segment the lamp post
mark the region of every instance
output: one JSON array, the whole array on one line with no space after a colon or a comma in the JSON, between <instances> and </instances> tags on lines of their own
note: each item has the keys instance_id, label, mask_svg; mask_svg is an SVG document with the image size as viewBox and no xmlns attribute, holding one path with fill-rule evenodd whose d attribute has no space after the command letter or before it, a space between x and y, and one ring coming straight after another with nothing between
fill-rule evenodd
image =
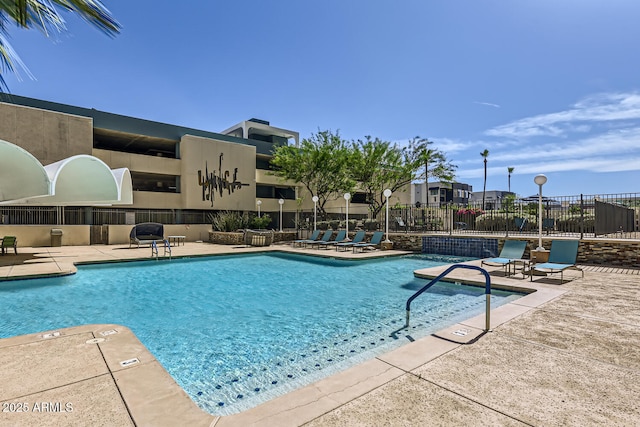
<instances>
[{"instance_id":1,"label":"lamp post","mask_svg":"<svg viewBox=\"0 0 640 427\"><path fill-rule=\"evenodd\" d=\"M256 205L257 203L258 217L259 219L261 216L261 210L260 212L262 202L261 200L257 200Z\"/></svg>"},{"instance_id":2,"label":"lamp post","mask_svg":"<svg viewBox=\"0 0 640 427\"><path fill-rule=\"evenodd\" d=\"M344 198L346 202L346 236L345 240L349 240L349 224L348 211L349 201L351 197L351 194L349 193L345 193L344 196Z\"/></svg>"},{"instance_id":3,"label":"lamp post","mask_svg":"<svg viewBox=\"0 0 640 427\"><path fill-rule=\"evenodd\" d=\"M386 199L386 218L385 216L386 224L386 229L385 227L386 233L386 238L385 243L390 243L389 236L388 238L389 222L389 198L393 192L389 189L385 189L383 193Z\"/></svg>"},{"instance_id":4,"label":"lamp post","mask_svg":"<svg viewBox=\"0 0 640 427\"><path fill-rule=\"evenodd\" d=\"M313 195L312 200L314 204L314 232L317 228L317 203L319 199L318 196L314 196Z\"/></svg>"},{"instance_id":5,"label":"lamp post","mask_svg":"<svg viewBox=\"0 0 640 427\"><path fill-rule=\"evenodd\" d=\"M543 251L544 249L542 245L542 189L543 185L547 182L547 178L544 174L540 174L534 177L534 181L539 187L539 196L538 217L539 239L539 244L535 251Z\"/></svg>"},{"instance_id":6,"label":"lamp post","mask_svg":"<svg viewBox=\"0 0 640 427\"><path fill-rule=\"evenodd\" d=\"M280 226L280 231L282 234L283 230L282 224L283 220L282 218L283 216L283 209L284 199L280 198L278 201L280 208L280 213L279 211L280 216L279 220Z\"/></svg>"}]
</instances>

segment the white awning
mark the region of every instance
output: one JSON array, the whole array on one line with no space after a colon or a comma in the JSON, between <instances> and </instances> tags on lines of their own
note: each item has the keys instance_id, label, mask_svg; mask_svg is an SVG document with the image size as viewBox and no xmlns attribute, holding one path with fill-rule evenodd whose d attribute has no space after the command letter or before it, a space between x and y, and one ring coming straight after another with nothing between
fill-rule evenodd
<instances>
[{"instance_id":1,"label":"white awning","mask_svg":"<svg viewBox=\"0 0 640 427\"><path fill-rule=\"evenodd\" d=\"M13 144L0 140L0 202L39 196L47 195L51 193L51 182L42 164L32 155L22 148Z\"/></svg>"},{"instance_id":2,"label":"white awning","mask_svg":"<svg viewBox=\"0 0 640 427\"><path fill-rule=\"evenodd\" d=\"M61 206L69 205L74 206L133 204L131 176L127 168L112 170L102 160L89 155L76 155L43 167L37 159L25 150L11 143L0 140L0 204L19 204Z\"/></svg>"}]
</instances>

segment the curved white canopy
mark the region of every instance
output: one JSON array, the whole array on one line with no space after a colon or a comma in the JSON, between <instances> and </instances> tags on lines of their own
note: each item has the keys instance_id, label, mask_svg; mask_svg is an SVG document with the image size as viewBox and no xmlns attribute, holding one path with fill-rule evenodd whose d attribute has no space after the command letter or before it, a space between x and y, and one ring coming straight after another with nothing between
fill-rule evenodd
<instances>
[{"instance_id":1,"label":"curved white canopy","mask_svg":"<svg viewBox=\"0 0 640 427\"><path fill-rule=\"evenodd\" d=\"M133 204L131 176L127 168L112 170L101 159L88 155L76 155L43 167L31 154L13 144L0 140L0 204L12 203L46 205L52 206L75 205ZM37 187L28 180L35 176L45 183ZM5 152L12 155L4 157Z\"/></svg>"},{"instance_id":2,"label":"curved white canopy","mask_svg":"<svg viewBox=\"0 0 640 427\"><path fill-rule=\"evenodd\" d=\"M37 197L50 194L51 188L51 182L42 164L31 154L22 148L3 140L0 140L0 202L15 200L30 197Z\"/></svg>"}]
</instances>

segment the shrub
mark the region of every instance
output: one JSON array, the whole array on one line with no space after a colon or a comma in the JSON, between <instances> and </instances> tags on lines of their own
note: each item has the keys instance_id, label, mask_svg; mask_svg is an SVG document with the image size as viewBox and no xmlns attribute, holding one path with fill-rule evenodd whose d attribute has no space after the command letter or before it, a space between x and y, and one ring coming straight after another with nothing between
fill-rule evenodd
<instances>
[{"instance_id":1,"label":"shrub","mask_svg":"<svg viewBox=\"0 0 640 427\"><path fill-rule=\"evenodd\" d=\"M318 221L317 224L317 228L320 230L327 230L329 227L329 222L327 221Z\"/></svg>"},{"instance_id":2,"label":"shrub","mask_svg":"<svg viewBox=\"0 0 640 427\"><path fill-rule=\"evenodd\" d=\"M256 217L258 216L253 217L250 222L251 228L258 229L266 229L271 223L271 218L268 214L264 214L260 217Z\"/></svg>"},{"instance_id":3,"label":"shrub","mask_svg":"<svg viewBox=\"0 0 640 427\"><path fill-rule=\"evenodd\" d=\"M571 215L571 216L557 220L556 224L558 231L565 232L571 232L576 233L580 232L580 223L581 219L579 215ZM584 215L584 232L589 233L595 233L595 217L592 215Z\"/></svg>"},{"instance_id":4,"label":"shrub","mask_svg":"<svg viewBox=\"0 0 640 427\"><path fill-rule=\"evenodd\" d=\"M339 220L332 220L330 221L329 222L329 226L335 231L336 229L337 231L340 226L341 221Z\"/></svg>"},{"instance_id":5,"label":"shrub","mask_svg":"<svg viewBox=\"0 0 640 427\"><path fill-rule=\"evenodd\" d=\"M363 228L367 231L374 231L378 230L379 224L377 220L375 219L365 219L363 222Z\"/></svg>"},{"instance_id":6,"label":"shrub","mask_svg":"<svg viewBox=\"0 0 640 427\"><path fill-rule=\"evenodd\" d=\"M249 217L247 213L242 214L236 211L221 211L214 214L209 214L208 217L214 231L227 232L238 231L236 230L248 228L249 222Z\"/></svg>"}]
</instances>

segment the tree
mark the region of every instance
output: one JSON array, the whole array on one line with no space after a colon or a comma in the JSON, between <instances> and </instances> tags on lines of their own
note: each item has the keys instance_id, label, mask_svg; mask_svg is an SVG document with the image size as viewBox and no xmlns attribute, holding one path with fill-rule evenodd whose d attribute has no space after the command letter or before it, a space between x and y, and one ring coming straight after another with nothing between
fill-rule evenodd
<instances>
[{"instance_id":1,"label":"tree","mask_svg":"<svg viewBox=\"0 0 640 427\"><path fill-rule=\"evenodd\" d=\"M393 192L397 191L411 182L420 163L407 149L403 149L389 142L367 136L363 140L353 141L349 164L350 175L353 180L358 183L358 188L366 193L372 218L376 217L385 205L384 190L388 188Z\"/></svg>"},{"instance_id":2,"label":"tree","mask_svg":"<svg viewBox=\"0 0 640 427\"><path fill-rule=\"evenodd\" d=\"M508 167L508 191L511 192L510 187L511 175L513 172L515 168L513 167Z\"/></svg>"},{"instance_id":3,"label":"tree","mask_svg":"<svg viewBox=\"0 0 640 427\"><path fill-rule=\"evenodd\" d=\"M29 72L7 40L8 33L7 24L13 22L19 27L27 29L38 28L47 38L52 31L59 32L66 31L65 21L60 14L60 10L73 12L109 36L113 36L119 33L120 25L111 15L109 11L103 6L99 0L1 0L0 5L0 91L9 89L1 73L8 72L15 73L17 66Z\"/></svg>"},{"instance_id":4,"label":"tree","mask_svg":"<svg viewBox=\"0 0 640 427\"><path fill-rule=\"evenodd\" d=\"M289 145L277 146L270 164L274 167L273 174L285 180L291 180L303 185L312 196L319 196L317 206L320 212L321 218L326 219L326 212L324 207L327 201L336 199L346 192L354 190L354 182L349 176L347 165L350 157L350 149L346 142L342 140L338 132L334 133L330 131L319 131L301 142L300 147Z\"/></svg>"},{"instance_id":5,"label":"tree","mask_svg":"<svg viewBox=\"0 0 640 427\"><path fill-rule=\"evenodd\" d=\"M487 180L487 158L489 154L489 150L485 149L484 151L480 153L484 160L484 181L483 188L482 209L486 211L485 206L486 184Z\"/></svg>"},{"instance_id":6,"label":"tree","mask_svg":"<svg viewBox=\"0 0 640 427\"><path fill-rule=\"evenodd\" d=\"M417 158L421 165L424 165L424 175L419 175L414 179L420 179L424 176L426 188L428 192L428 182L429 176L435 177L442 182L450 182L454 180L456 166L450 163L442 151L429 147L434 143L425 138L415 137L409 141L409 149Z\"/></svg>"}]
</instances>

